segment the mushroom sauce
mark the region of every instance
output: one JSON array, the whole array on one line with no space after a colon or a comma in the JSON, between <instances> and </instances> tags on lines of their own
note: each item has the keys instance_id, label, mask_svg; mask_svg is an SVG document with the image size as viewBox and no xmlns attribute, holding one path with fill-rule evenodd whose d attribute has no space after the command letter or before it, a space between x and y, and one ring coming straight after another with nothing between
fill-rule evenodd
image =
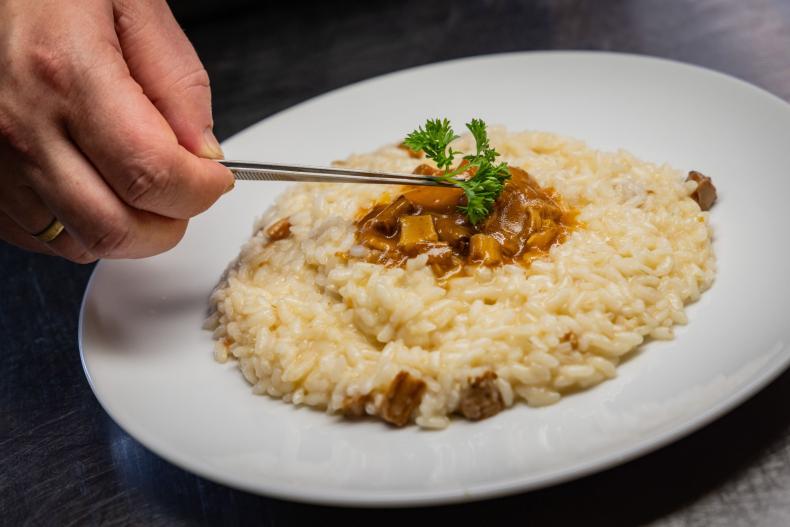
<instances>
[{"instance_id":1,"label":"mushroom sauce","mask_svg":"<svg viewBox=\"0 0 790 527\"><path fill-rule=\"evenodd\" d=\"M525 170L509 166L510 176L491 213L485 220L474 226L460 208L467 202L463 191L455 187L404 187L404 192L391 202L379 203L360 213L360 218L356 223L356 243L368 249L366 260L390 266L401 266L409 258L424 254L428 255L428 263L437 276L446 278L462 272L467 265L483 265L491 267L512 263L528 266L533 259L547 253L553 245L564 241L577 224L577 211L568 207L553 188L542 188ZM427 165L420 165L413 173L427 175L441 174L438 170Z\"/></svg>"}]
</instances>

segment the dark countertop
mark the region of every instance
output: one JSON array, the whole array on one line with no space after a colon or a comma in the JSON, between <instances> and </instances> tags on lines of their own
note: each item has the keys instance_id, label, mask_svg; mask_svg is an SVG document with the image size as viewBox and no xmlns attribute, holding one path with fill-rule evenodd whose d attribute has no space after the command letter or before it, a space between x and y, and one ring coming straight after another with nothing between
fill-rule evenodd
<instances>
[{"instance_id":1,"label":"dark countertop","mask_svg":"<svg viewBox=\"0 0 790 527\"><path fill-rule=\"evenodd\" d=\"M82 294L92 269L45 256L28 254L0 243L0 460L0 525L222 525L226 524L309 525L333 522L429 521L495 525L513 516L533 525L566 525L579 524L689 526L790 526L790 373L786 373L741 407L693 435L647 456L599 474L532 493L464 505L415 510L354 510L303 505L255 496L199 478L160 459L122 431L100 408L82 372L77 343L77 322ZM415 65L478 54L536 49L597 49L649 54L694 63L735 75L790 100L790 1L786 0L544 0L517 2L483 0L466 2L432 1L323 3L308 9L244 2L223 13L207 14L211 7L182 20L212 78L217 134L221 139L297 102L352 82Z\"/></svg>"}]
</instances>

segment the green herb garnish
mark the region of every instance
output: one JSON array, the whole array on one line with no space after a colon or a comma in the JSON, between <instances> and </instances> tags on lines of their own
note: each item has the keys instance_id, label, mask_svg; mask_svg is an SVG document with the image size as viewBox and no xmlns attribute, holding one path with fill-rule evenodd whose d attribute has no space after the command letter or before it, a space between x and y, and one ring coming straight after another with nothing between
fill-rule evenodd
<instances>
[{"instance_id":1,"label":"green herb garnish","mask_svg":"<svg viewBox=\"0 0 790 527\"><path fill-rule=\"evenodd\" d=\"M499 155L489 144L485 123L479 119L474 119L465 125L476 141L476 153L462 157L465 162L450 171L455 155L462 152L451 149L450 143L458 138L447 119L428 119L425 125L410 133L403 142L411 150L425 152L426 156L435 161L439 169L448 171L444 174L432 177L438 181L449 183L463 190L468 204L459 207L467 216L474 226L489 215L510 174L506 163L495 163L495 158ZM460 179L455 177L464 172L469 172L474 174L470 179Z\"/></svg>"}]
</instances>

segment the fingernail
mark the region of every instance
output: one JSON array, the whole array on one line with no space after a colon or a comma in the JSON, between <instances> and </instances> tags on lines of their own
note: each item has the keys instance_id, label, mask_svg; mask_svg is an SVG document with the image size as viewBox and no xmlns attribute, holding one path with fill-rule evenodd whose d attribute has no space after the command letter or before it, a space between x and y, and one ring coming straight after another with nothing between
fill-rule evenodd
<instances>
[{"instance_id":1,"label":"fingernail","mask_svg":"<svg viewBox=\"0 0 790 527\"><path fill-rule=\"evenodd\" d=\"M204 153L206 157L213 159L224 159L224 154L218 141L213 132L212 127L208 127L204 132Z\"/></svg>"},{"instance_id":2,"label":"fingernail","mask_svg":"<svg viewBox=\"0 0 790 527\"><path fill-rule=\"evenodd\" d=\"M223 195L231 191L235 186L235 180L234 182L230 182L232 183L223 191Z\"/></svg>"}]
</instances>

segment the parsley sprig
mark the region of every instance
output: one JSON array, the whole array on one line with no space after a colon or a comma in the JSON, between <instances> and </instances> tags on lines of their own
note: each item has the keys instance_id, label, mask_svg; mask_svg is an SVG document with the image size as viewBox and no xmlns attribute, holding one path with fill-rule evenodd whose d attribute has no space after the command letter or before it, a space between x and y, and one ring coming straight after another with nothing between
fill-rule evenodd
<instances>
[{"instance_id":1,"label":"parsley sprig","mask_svg":"<svg viewBox=\"0 0 790 527\"><path fill-rule=\"evenodd\" d=\"M450 147L450 143L458 138L447 119L428 119L424 126L410 133L403 142L411 150L425 152L427 157L434 160L440 170L445 170L445 174L433 176L435 180L446 182L462 189L467 199L467 204L459 207L467 216L474 226L489 215L496 200L510 176L506 163L495 163L498 152L490 146L485 123L479 119L474 119L465 125L474 138L476 145L476 153L464 156L464 162L454 169L450 169L456 155L463 153ZM465 172L473 173L472 177L467 180L455 177Z\"/></svg>"}]
</instances>

